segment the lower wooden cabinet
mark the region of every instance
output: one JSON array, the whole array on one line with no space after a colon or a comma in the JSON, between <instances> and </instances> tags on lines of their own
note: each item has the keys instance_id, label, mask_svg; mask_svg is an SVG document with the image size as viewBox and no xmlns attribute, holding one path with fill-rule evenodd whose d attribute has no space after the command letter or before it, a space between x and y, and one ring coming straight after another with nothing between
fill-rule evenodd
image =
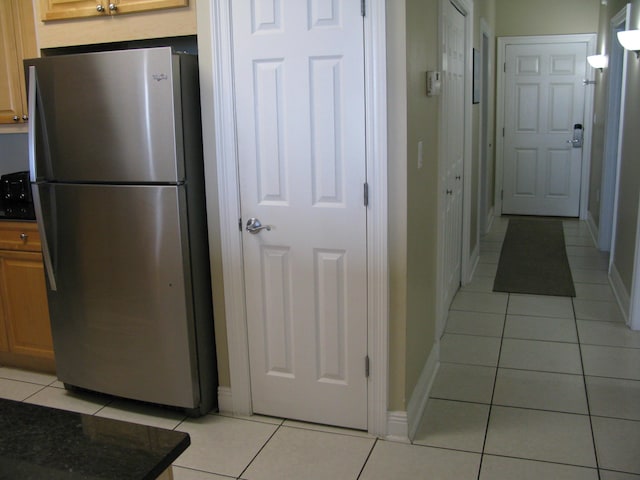
<instances>
[{"instance_id":1,"label":"lower wooden cabinet","mask_svg":"<svg viewBox=\"0 0 640 480\"><path fill-rule=\"evenodd\" d=\"M54 354L50 326L45 277L39 238L36 224L27 222L8 222L0 222L0 364L51 372L55 371Z\"/></svg>"}]
</instances>

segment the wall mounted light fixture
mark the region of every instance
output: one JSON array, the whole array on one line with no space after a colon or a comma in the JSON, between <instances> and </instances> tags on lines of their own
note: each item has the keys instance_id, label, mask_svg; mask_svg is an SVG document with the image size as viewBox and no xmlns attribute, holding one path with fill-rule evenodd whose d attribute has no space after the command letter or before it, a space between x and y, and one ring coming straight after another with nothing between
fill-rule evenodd
<instances>
[{"instance_id":1,"label":"wall mounted light fixture","mask_svg":"<svg viewBox=\"0 0 640 480\"><path fill-rule=\"evenodd\" d=\"M604 68L607 68L608 64L608 55L598 54L600 55L591 55L587 57L587 61L593 68L598 69L602 72Z\"/></svg>"},{"instance_id":2,"label":"wall mounted light fixture","mask_svg":"<svg viewBox=\"0 0 640 480\"><path fill-rule=\"evenodd\" d=\"M623 47L627 50L635 52L637 58L640 58L640 30L629 30L625 31L621 31L617 33L618 40Z\"/></svg>"}]
</instances>

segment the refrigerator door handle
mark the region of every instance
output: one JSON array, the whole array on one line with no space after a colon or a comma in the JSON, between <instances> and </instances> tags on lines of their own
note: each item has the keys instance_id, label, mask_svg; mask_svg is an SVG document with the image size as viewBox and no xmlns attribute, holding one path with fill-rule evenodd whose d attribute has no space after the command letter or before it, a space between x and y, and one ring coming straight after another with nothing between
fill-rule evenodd
<instances>
[{"instance_id":1,"label":"refrigerator door handle","mask_svg":"<svg viewBox=\"0 0 640 480\"><path fill-rule=\"evenodd\" d=\"M32 184L32 196L37 223L41 241L42 253L50 289L53 291L57 291L57 285L49 245L44 218L42 212L42 206L40 196L39 184Z\"/></svg>"},{"instance_id":2,"label":"refrigerator door handle","mask_svg":"<svg viewBox=\"0 0 640 480\"><path fill-rule=\"evenodd\" d=\"M28 81L29 79L28 104L28 113L30 120L28 124L28 155L29 159L30 181L35 182L37 178L36 166L36 162L35 158L36 154L35 136L36 132L35 125L37 121L36 114L36 75L35 66L29 66Z\"/></svg>"},{"instance_id":3,"label":"refrigerator door handle","mask_svg":"<svg viewBox=\"0 0 640 480\"><path fill-rule=\"evenodd\" d=\"M41 238L41 242L43 259L49 282L50 289L53 291L57 290L55 275L49 247L44 218L42 214L42 207L39 187L37 183L36 158L36 124L38 120L36 112L37 90L37 83L35 66L29 66L29 73L28 112L30 120L28 127L28 148L30 175L30 179L32 183L32 197L39 233Z\"/></svg>"}]
</instances>

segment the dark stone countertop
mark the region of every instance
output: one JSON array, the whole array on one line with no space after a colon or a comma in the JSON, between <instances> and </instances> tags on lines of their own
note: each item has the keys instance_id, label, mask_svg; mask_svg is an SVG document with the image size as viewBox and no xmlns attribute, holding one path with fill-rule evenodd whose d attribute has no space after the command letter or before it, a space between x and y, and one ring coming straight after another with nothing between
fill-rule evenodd
<instances>
[{"instance_id":1,"label":"dark stone countertop","mask_svg":"<svg viewBox=\"0 0 640 480\"><path fill-rule=\"evenodd\" d=\"M41 479L54 480L93 480L102 479L125 480L155 479L167 469L190 444L189 435L185 433L82 414L8 400L0 399L0 480L10 479L31 480Z\"/></svg>"}]
</instances>

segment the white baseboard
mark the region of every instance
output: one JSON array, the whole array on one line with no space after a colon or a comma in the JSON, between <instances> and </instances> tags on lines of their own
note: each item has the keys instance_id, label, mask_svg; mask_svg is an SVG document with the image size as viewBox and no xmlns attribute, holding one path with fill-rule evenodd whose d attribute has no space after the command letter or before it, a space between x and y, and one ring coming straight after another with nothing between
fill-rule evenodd
<instances>
[{"instance_id":1,"label":"white baseboard","mask_svg":"<svg viewBox=\"0 0 640 480\"><path fill-rule=\"evenodd\" d=\"M609 274L609 281L625 321L628 325L629 319L630 295L626 289L614 263L612 263Z\"/></svg>"},{"instance_id":2,"label":"white baseboard","mask_svg":"<svg viewBox=\"0 0 640 480\"><path fill-rule=\"evenodd\" d=\"M586 222L591 236L595 246L600 250L599 239L599 229L595 222L595 221L590 211L589 210L588 215Z\"/></svg>"},{"instance_id":3,"label":"white baseboard","mask_svg":"<svg viewBox=\"0 0 640 480\"><path fill-rule=\"evenodd\" d=\"M494 211L494 207L492 206L489 210L488 214L487 215L486 228L484 233L483 231L483 235L485 235L490 232L491 229L495 218Z\"/></svg>"},{"instance_id":4,"label":"white baseboard","mask_svg":"<svg viewBox=\"0 0 640 480\"><path fill-rule=\"evenodd\" d=\"M463 281L463 286L468 283L472 281L473 278L480 259L480 239L471 255L470 261L471 267L468 278Z\"/></svg>"},{"instance_id":5,"label":"white baseboard","mask_svg":"<svg viewBox=\"0 0 640 480\"><path fill-rule=\"evenodd\" d=\"M233 413L233 408L232 391L230 387L220 386L218 388L218 411L225 413Z\"/></svg>"},{"instance_id":6,"label":"white baseboard","mask_svg":"<svg viewBox=\"0 0 640 480\"><path fill-rule=\"evenodd\" d=\"M408 433L409 439L413 439L416 433L425 409L431 388L439 367L440 349L440 344L438 340L434 345L428 358L422 370L421 374L409 400L407 407L407 413Z\"/></svg>"},{"instance_id":7,"label":"white baseboard","mask_svg":"<svg viewBox=\"0 0 640 480\"><path fill-rule=\"evenodd\" d=\"M406 443L410 443L408 432L407 412L403 411L387 411L387 433L385 439L391 441Z\"/></svg>"}]
</instances>

